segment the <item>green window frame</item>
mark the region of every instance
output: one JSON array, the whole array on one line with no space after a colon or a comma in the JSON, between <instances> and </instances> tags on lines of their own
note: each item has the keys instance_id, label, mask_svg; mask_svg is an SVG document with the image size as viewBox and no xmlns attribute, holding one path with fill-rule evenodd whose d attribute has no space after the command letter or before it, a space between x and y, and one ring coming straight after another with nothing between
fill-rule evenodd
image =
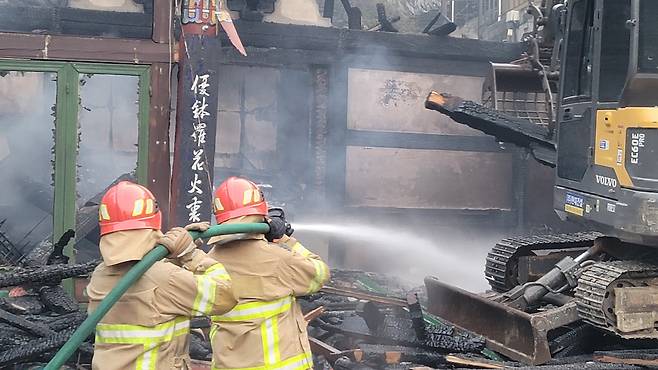
<instances>
[{"instance_id":1,"label":"green window frame","mask_svg":"<svg viewBox=\"0 0 658 370\"><path fill-rule=\"evenodd\" d=\"M76 202L77 154L79 99L79 74L126 75L139 77L138 94L138 156L136 173L139 184L147 185L148 163L150 88L150 65L128 65L104 63L87 63L48 61L16 60L0 60L0 71L39 72L53 72L57 74L57 85L55 119L55 164L53 226L53 242L60 238L67 229L75 229L77 207ZM70 263L75 263L75 257L72 250L75 242L72 240L63 251L70 259Z\"/></svg>"}]
</instances>

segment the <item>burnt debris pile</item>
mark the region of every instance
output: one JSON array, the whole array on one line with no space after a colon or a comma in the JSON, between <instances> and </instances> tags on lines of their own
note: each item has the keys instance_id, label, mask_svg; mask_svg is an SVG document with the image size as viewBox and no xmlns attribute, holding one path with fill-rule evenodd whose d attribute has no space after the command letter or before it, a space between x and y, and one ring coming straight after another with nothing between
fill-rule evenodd
<instances>
[{"instance_id":1,"label":"burnt debris pile","mask_svg":"<svg viewBox=\"0 0 658 370\"><path fill-rule=\"evenodd\" d=\"M45 255L46 264L41 266L24 267L12 266L4 266L0 268L0 290L4 293L0 299L0 368L13 368L18 369L29 368L30 364L47 362L71 336L75 330L86 318L75 298L66 292L62 285L64 279L87 276L98 265L97 261L80 264L67 264L68 260L62 253L63 248L75 234L71 231L66 233ZM92 342L86 342L79 349L76 361L88 363L93 353Z\"/></svg>"},{"instance_id":2,"label":"burnt debris pile","mask_svg":"<svg viewBox=\"0 0 658 370\"><path fill-rule=\"evenodd\" d=\"M357 271L333 270L331 284L316 294L299 300L307 319L312 350L316 356L316 366L332 367L336 369L375 369L425 366L439 368L448 364L451 354L459 353L463 356L472 356L486 351L484 338L461 330L424 311L421 303L424 299L423 289L405 289L397 280L382 275Z\"/></svg>"},{"instance_id":3,"label":"burnt debris pile","mask_svg":"<svg viewBox=\"0 0 658 370\"><path fill-rule=\"evenodd\" d=\"M351 270L332 270L332 281L318 293L298 299L308 324L308 334L316 369L354 370L441 369L477 368L482 369L516 368L523 369L629 369L638 364L649 366L658 364L658 352L654 349L655 343L638 342L622 343L610 336L602 340L591 326L577 324L561 328L549 335L549 344L553 359L542 366L529 366L510 360L492 349L484 338L453 325L441 318L428 313L425 287L414 288L402 285L399 280L384 275ZM61 283L66 278L88 276L95 266L96 261L83 264L46 264L39 268L17 267L3 267L0 271L0 290L10 293L0 299L0 369L36 369L44 365L69 338L86 317L78 302L66 292ZM190 353L195 369L210 369L212 354L209 338L211 322L206 316L191 320ZM89 369L93 353L93 334L80 347L69 363L70 368ZM55 258L59 241L48 256L49 261L67 262L65 257Z\"/></svg>"},{"instance_id":4,"label":"burnt debris pile","mask_svg":"<svg viewBox=\"0 0 658 370\"><path fill-rule=\"evenodd\" d=\"M520 362L514 361L491 349L488 342L482 337L455 326L441 318L426 312L428 303L424 287L413 288L403 286L397 279L383 275L358 271L332 270L332 282L318 293L300 300L308 325L308 332L317 368L342 370L397 369L446 369L469 368L491 369L506 368L535 369L628 369L637 364L658 365L658 357L655 350L639 349L653 347L656 343L636 342L621 342L613 336L597 336L596 329L582 324L574 324L550 332L548 338L553 359L540 366L528 366Z\"/></svg>"}]
</instances>

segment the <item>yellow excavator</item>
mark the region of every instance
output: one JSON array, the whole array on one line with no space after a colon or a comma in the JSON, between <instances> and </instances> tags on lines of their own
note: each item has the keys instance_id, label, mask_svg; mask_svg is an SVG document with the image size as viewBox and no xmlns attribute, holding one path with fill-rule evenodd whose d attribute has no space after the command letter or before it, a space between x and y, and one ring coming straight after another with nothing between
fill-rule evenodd
<instances>
[{"instance_id":1,"label":"yellow excavator","mask_svg":"<svg viewBox=\"0 0 658 370\"><path fill-rule=\"evenodd\" d=\"M430 311L464 328L485 336L491 348L513 359L533 364L544 363L566 348L564 335L576 336L580 327L594 328L601 337L615 337L623 340L658 339L658 20L658 0L545 0L539 5L530 4L528 11L534 18L534 30L523 37L528 50L520 59L508 64L492 64L492 73L484 85L482 104L445 93L431 92L426 101L426 108L436 110L461 123L527 149L539 162L555 168L554 209L561 218L580 223L591 232L531 236L505 239L493 247L486 260L485 275L493 290L485 294L473 294L448 285L434 278L426 278Z\"/></svg>"}]
</instances>

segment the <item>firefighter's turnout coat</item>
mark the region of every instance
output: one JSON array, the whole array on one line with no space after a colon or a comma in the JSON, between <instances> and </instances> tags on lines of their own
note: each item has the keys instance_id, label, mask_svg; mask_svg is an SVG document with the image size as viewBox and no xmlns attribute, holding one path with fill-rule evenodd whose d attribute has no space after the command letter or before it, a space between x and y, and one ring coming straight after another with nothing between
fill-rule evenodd
<instances>
[{"instance_id":1,"label":"firefighter's turnout coat","mask_svg":"<svg viewBox=\"0 0 658 370\"><path fill-rule=\"evenodd\" d=\"M311 369L313 362L304 319L301 310L294 297L317 292L329 278L329 268L319 257L308 250L293 238L286 238L285 245L269 244L263 235L244 235L223 236L210 239L213 246L209 256L223 263L231 277L238 303L229 313L212 316L211 340L213 351L213 369L276 370L298 370ZM246 216L242 222L249 222L250 216Z\"/></svg>"},{"instance_id":2,"label":"firefighter's turnout coat","mask_svg":"<svg viewBox=\"0 0 658 370\"><path fill-rule=\"evenodd\" d=\"M181 267L173 263L161 261L154 264L118 301L96 327L95 348L91 369L104 370L121 370L190 369L189 340L190 318L196 316L207 316L224 314L234 307L236 300L232 291L230 278L222 264L206 256L203 251L196 250L183 260L177 261ZM100 245L104 260L94 271L87 289L89 300L89 312L93 312L101 301L134 264L134 261L114 264L114 260L125 261L125 256L115 256L122 253L133 253L140 250L143 255L154 247L162 232L151 230L133 230L112 233L102 237Z\"/></svg>"}]
</instances>

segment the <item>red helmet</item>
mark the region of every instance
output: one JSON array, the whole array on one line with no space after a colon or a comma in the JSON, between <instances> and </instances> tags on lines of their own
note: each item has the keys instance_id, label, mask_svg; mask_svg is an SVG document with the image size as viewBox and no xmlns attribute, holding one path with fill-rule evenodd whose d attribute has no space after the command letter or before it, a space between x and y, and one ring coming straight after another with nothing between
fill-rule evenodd
<instances>
[{"instance_id":1,"label":"red helmet","mask_svg":"<svg viewBox=\"0 0 658 370\"><path fill-rule=\"evenodd\" d=\"M213 207L216 220L218 224L237 217L251 215L267 215L268 211L268 207L261 191L253 182L242 178L234 177L230 177L221 184L214 193Z\"/></svg>"},{"instance_id":2,"label":"red helmet","mask_svg":"<svg viewBox=\"0 0 658 370\"><path fill-rule=\"evenodd\" d=\"M154 196L148 189L140 185L127 181L122 181L109 189L103 197L99 209L99 216L100 232L101 236L107 234L118 231L142 229L154 229L159 230L161 227L161 214Z\"/></svg>"}]
</instances>

